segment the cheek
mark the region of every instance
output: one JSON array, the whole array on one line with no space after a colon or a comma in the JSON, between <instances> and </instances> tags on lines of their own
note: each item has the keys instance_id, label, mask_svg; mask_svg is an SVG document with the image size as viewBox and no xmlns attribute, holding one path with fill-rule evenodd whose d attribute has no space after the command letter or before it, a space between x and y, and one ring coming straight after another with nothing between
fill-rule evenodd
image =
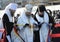
<instances>
[{"instance_id":1,"label":"cheek","mask_svg":"<svg viewBox=\"0 0 60 42\"><path fill-rule=\"evenodd\" d=\"M42 15L41 11L40 13L39 11L39 15Z\"/></svg>"},{"instance_id":2,"label":"cheek","mask_svg":"<svg viewBox=\"0 0 60 42\"><path fill-rule=\"evenodd\" d=\"M16 11L12 11L13 15L15 12Z\"/></svg>"},{"instance_id":3,"label":"cheek","mask_svg":"<svg viewBox=\"0 0 60 42\"><path fill-rule=\"evenodd\" d=\"M29 15L32 13L28 12L26 13Z\"/></svg>"}]
</instances>

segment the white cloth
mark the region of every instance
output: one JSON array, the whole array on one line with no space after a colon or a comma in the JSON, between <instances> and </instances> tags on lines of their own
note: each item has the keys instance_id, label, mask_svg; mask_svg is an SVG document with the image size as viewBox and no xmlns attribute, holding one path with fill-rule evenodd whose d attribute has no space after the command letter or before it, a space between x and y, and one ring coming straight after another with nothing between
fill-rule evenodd
<instances>
[{"instance_id":1,"label":"white cloth","mask_svg":"<svg viewBox=\"0 0 60 42\"><path fill-rule=\"evenodd\" d=\"M21 12L17 10L16 11L14 17L17 17L18 13L20 17L21 13Z\"/></svg>"},{"instance_id":2,"label":"white cloth","mask_svg":"<svg viewBox=\"0 0 60 42\"><path fill-rule=\"evenodd\" d=\"M26 27L24 30L23 26L18 26L18 27L20 31L18 32L21 37L26 41L24 42L33 42L33 28ZM22 14L18 19L17 25L18 24L24 24L24 26L27 22L29 25L29 23L28 19L24 13L23 12L23 16ZM30 24L36 23L37 24L35 20L34 22L34 20L31 16L30 18L29 21L30 19ZM16 41L15 39L14 41ZM18 41L20 41L19 39Z\"/></svg>"},{"instance_id":3,"label":"white cloth","mask_svg":"<svg viewBox=\"0 0 60 42\"><path fill-rule=\"evenodd\" d=\"M2 34L4 33L0 32L0 40L2 38Z\"/></svg>"},{"instance_id":4,"label":"white cloth","mask_svg":"<svg viewBox=\"0 0 60 42\"><path fill-rule=\"evenodd\" d=\"M18 6L18 5L14 3L10 3L10 4L6 6L4 13L6 13L8 16L10 22L14 21L13 20L13 17L12 17L10 12L9 9L14 10L16 10Z\"/></svg>"},{"instance_id":5,"label":"white cloth","mask_svg":"<svg viewBox=\"0 0 60 42\"><path fill-rule=\"evenodd\" d=\"M3 27L3 25L2 18L4 14L3 15L4 11L5 10L1 10L0 15L0 29L4 28Z\"/></svg>"},{"instance_id":6,"label":"white cloth","mask_svg":"<svg viewBox=\"0 0 60 42\"><path fill-rule=\"evenodd\" d=\"M7 5L4 11L4 15L5 14L5 12L8 17L10 22L14 22L13 18L15 17L12 17L10 12L9 9L14 10L18 9L17 8L17 4L13 3L9 3L11 4ZM11 39L9 35L7 36L6 36L9 42L11 42Z\"/></svg>"},{"instance_id":7,"label":"white cloth","mask_svg":"<svg viewBox=\"0 0 60 42\"><path fill-rule=\"evenodd\" d=\"M33 42L33 28L31 29L28 27L26 27L22 35L22 36L25 40L25 42ZM18 20L17 24L24 24L28 23L29 25L28 18L26 16L26 14L25 14L21 16ZM30 17L30 24L36 23L32 17ZM21 31L22 31L23 28L24 30L23 26L18 26Z\"/></svg>"},{"instance_id":8,"label":"white cloth","mask_svg":"<svg viewBox=\"0 0 60 42\"><path fill-rule=\"evenodd\" d=\"M36 16L39 22L43 23L44 22L48 24L49 22L49 18L47 13L45 11L44 14L44 18L41 17L37 14Z\"/></svg>"},{"instance_id":9,"label":"white cloth","mask_svg":"<svg viewBox=\"0 0 60 42\"><path fill-rule=\"evenodd\" d=\"M6 10L5 12L8 17L10 22L13 22L13 16L12 18L11 14L9 10Z\"/></svg>"},{"instance_id":10,"label":"white cloth","mask_svg":"<svg viewBox=\"0 0 60 42\"><path fill-rule=\"evenodd\" d=\"M11 33L12 36L11 37L12 42L17 42L18 41L19 42L23 42L21 38L15 34L14 29L13 29Z\"/></svg>"},{"instance_id":11,"label":"white cloth","mask_svg":"<svg viewBox=\"0 0 60 42\"><path fill-rule=\"evenodd\" d=\"M23 42L23 40L18 36L14 33L14 28L11 33L12 37L11 35L12 42L18 42L16 41L20 42ZM24 12L23 10L22 14L22 16ZM19 32L22 34L24 32ZM17 17L19 18L21 16ZM21 19L19 19L17 19L19 20Z\"/></svg>"},{"instance_id":12,"label":"white cloth","mask_svg":"<svg viewBox=\"0 0 60 42\"><path fill-rule=\"evenodd\" d=\"M10 35L5 36L7 37L8 41L8 42L12 42L11 41Z\"/></svg>"},{"instance_id":13,"label":"white cloth","mask_svg":"<svg viewBox=\"0 0 60 42\"><path fill-rule=\"evenodd\" d=\"M4 28L3 27L2 18L0 21L0 29Z\"/></svg>"},{"instance_id":14,"label":"white cloth","mask_svg":"<svg viewBox=\"0 0 60 42\"><path fill-rule=\"evenodd\" d=\"M26 6L25 4L26 12L31 12L33 7L31 4L27 4Z\"/></svg>"},{"instance_id":15,"label":"white cloth","mask_svg":"<svg viewBox=\"0 0 60 42\"><path fill-rule=\"evenodd\" d=\"M49 22L49 18L47 13L45 11L44 14L44 18L39 16L37 13L36 16L39 22L42 23L44 22L44 25L43 23L40 29L40 42L47 42L47 39L49 27L48 26Z\"/></svg>"},{"instance_id":16,"label":"white cloth","mask_svg":"<svg viewBox=\"0 0 60 42\"><path fill-rule=\"evenodd\" d=\"M7 5L5 9L10 10L8 9L16 10L18 6L16 3L9 3L11 4Z\"/></svg>"}]
</instances>

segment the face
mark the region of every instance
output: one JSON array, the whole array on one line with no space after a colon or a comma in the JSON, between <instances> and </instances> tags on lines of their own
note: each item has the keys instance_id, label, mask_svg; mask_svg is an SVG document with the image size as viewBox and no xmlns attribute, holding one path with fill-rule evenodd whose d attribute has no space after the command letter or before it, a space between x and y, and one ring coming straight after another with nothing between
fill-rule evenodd
<instances>
[{"instance_id":1,"label":"face","mask_svg":"<svg viewBox=\"0 0 60 42\"><path fill-rule=\"evenodd\" d=\"M20 15L21 14L17 14L18 18Z\"/></svg>"},{"instance_id":2,"label":"face","mask_svg":"<svg viewBox=\"0 0 60 42\"><path fill-rule=\"evenodd\" d=\"M26 15L29 16L31 15L31 12L26 12Z\"/></svg>"},{"instance_id":3,"label":"face","mask_svg":"<svg viewBox=\"0 0 60 42\"><path fill-rule=\"evenodd\" d=\"M45 12L40 12L39 10L38 14L42 16L44 13Z\"/></svg>"},{"instance_id":4,"label":"face","mask_svg":"<svg viewBox=\"0 0 60 42\"><path fill-rule=\"evenodd\" d=\"M12 16L14 16L15 10L9 9L11 13Z\"/></svg>"}]
</instances>

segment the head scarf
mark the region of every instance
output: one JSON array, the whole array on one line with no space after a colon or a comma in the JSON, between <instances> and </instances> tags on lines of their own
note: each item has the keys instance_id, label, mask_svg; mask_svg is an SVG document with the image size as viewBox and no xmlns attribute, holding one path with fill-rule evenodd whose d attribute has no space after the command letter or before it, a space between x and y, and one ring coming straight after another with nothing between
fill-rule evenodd
<instances>
[{"instance_id":1,"label":"head scarf","mask_svg":"<svg viewBox=\"0 0 60 42\"><path fill-rule=\"evenodd\" d=\"M15 10L16 10L18 6L16 3L9 3L11 4L7 5L5 9L10 10L8 9Z\"/></svg>"},{"instance_id":2,"label":"head scarf","mask_svg":"<svg viewBox=\"0 0 60 42\"><path fill-rule=\"evenodd\" d=\"M12 17L10 12L9 9L14 10L16 10L18 6L16 3L9 3L11 4L7 5L4 11L4 15L6 13L10 21L12 21Z\"/></svg>"},{"instance_id":3,"label":"head scarf","mask_svg":"<svg viewBox=\"0 0 60 42\"><path fill-rule=\"evenodd\" d=\"M25 4L26 12L31 12L32 11L32 7L34 7L30 4L27 4L26 6Z\"/></svg>"}]
</instances>

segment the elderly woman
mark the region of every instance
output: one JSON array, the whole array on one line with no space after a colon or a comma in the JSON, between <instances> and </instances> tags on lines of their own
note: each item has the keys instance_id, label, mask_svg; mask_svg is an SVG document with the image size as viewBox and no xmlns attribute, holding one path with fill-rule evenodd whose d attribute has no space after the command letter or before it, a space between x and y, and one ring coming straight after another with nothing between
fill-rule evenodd
<instances>
[{"instance_id":1,"label":"elderly woman","mask_svg":"<svg viewBox=\"0 0 60 42\"><path fill-rule=\"evenodd\" d=\"M11 4L7 5L4 11L4 14L2 19L3 21L3 25L7 33L7 36L8 42L12 42L10 40L11 36L11 32L14 24L13 19L13 18L15 11L16 10L18 5L15 3L9 3Z\"/></svg>"}]
</instances>

